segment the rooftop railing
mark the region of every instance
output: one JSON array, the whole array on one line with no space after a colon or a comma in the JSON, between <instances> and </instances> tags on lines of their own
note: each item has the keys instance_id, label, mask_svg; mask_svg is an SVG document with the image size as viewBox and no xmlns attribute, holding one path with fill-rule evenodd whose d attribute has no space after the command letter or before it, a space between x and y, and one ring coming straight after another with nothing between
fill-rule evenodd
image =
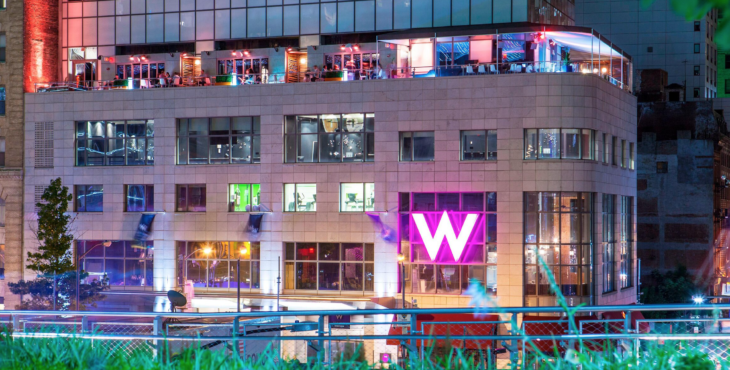
<instances>
[{"instance_id":1,"label":"rooftop railing","mask_svg":"<svg viewBox=\"0 0 730 370\"><path fill-rule=\"evenodd\" d=\"M348 81L378 79L397 79L495 75L509 75L543 73L559 74L564 73L597 74L620 89L630 92L630 86L624 83L622 75L618 79L606 72L593 68L593 63L589 60L569 62L562 61L546 62L533 62L485 63L445 66L414 66L405 68L387 69L351 69L331 71L315 71L280 73L263 73L229 74L212 76L156 78L136 78L95 81L35 83L35 92L87 91L102 90L128 90L166 88L178 88L202 86L239 86L243 87L251 85L311 82Z\"/></svg>"},{"instance_id":2,"label":"rooftop railing","mask_svg":"<svg viewBox=\"0 0 730 370\"><path fill-rule=\"evenodd\" d=\"M577 306L568 317L563 307L546 307L352 310L324 311L270 311L235 313L91 312L7 311L0 311L0 328L5 326L15 338L78 338L113 351L146 352L153 356L166 349L174 354L191 345L245 358L264 355L307 362L331 363L344 348L363 347L362 360L373 366L381 365L384 358L402 361L424 359L441 350L457 350L471 353L473 361L499 363L507 368L525 363L533 356L549 357L579 348L597 353L610 349L619 353L641 353L654 343L673 346L678 343L718 360L726 360L730 354L730 319L722 317L730 308L730 304L710 304L694 305L675 304L667 305ZM677 315L683 318L661 319L646 319L643 314L658 311Z\"/></svg>"}]
</instances>

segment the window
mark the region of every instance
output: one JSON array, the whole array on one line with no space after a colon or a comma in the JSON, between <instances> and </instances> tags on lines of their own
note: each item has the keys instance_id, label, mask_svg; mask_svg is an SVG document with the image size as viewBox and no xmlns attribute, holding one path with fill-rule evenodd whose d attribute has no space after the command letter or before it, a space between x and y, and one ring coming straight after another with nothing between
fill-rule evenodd
<instances>
[{"instance_id":1,"label":"window","mask_svg":"<svg viewBox=\"0 0 730 370\"><path fill-rule=\"evenodd\" d=\"M609 134L603 133L603 143L604 147L603 156L603 163L608 164L610 163L611 153L611 144L609 140L610 136L607 135Z\"/></svg>"},{"instance_id":2,"label":"window","mask_svg":"<svg viewBox=\"0 0 730 370\"><path fill-rule=\"evenodd\" d=\"M730 69L730 53L726 54L725 55L725 67L726 69Z\"/></svg>"},{"instance_id":3,"label":"window","mask_svg":"<svg viewBox=\"0 0 730 370\"><path fill-rule=\"evenodd\" d=\"M353 212L374 211L374 183L342 183L340 186L340 212Z\"/></svg>"},{"instance_id":4,"label":"window","mask_svg":"<svg viewBox=\"0 0 730 370\"><path fill-rule=\"evenodd\" d=\"M235 164L260 163L260 117L222 117L220 118L207 118L179 119L178 127L177 165L219 164Z\"/></svg>"},{"instance_id":5,"label":"window","mask_svg":"<svg viewBox=\"0 0 730 370\"><path fill-rule=\"evenodd\" d=\"M0 244L0 280L4 280L5 278L4 274L5 266L4 268L5 262L5 246L4 244Z\"/></svg>"},{"instance_id":6,"label":"window","mask_svg":"<svg viewBox=\"0 0 730 370\"><path fill-rule=\"evenodd\" d=\"M632 142L633 143L629 143L628 154L629 158L629 162L628 165L630 170L634 170L635 168L635 157L634 148L635 144Z\"/></svg>"},{"instance_id":7,"label":"window","mask_svg":"<svg viewBox=\"0 0 730 370\"><path fill-rule=\"evenodd\" d=\"M103 212L103 189L102 185L75 185L75 212Z\"/></svg>"},{"instance_id":8,"label":"window","mask_svg":"<svg viewBox=\"0 0 730 370\"><path fill-rule=\"evenodd\" d=\"M351 113L347 114L314 115L308 116L285 116L285 163L312 162L369 162L374 160L374 114Z\"/></svg>"},{"instance_id":9,"label":"window","mask_svg":"<svg viewBox=\"0 0 730 370\"><path fill-rule=\"evenodd\" d=\"M730 79L725 79L725 94L730 94Z\"/></svg>"},{"instance_id":10,"label":"window","mask_svg":"<svg viewBox=\"0 0 730 370\"><path fill-rule=\"evenodd\" d=\"M112 241L108 247L104 245L106 241L102 240L77 240L76 245L76 254L77 258L81 257L80 265L84 272L89 273L84 283L90 283L95 280L100 282L106 276L109 280L109 284L112 288L122 289L126 286L136 290L148 288L152 289L154 282L154 248L153 241L148 241L141 246L132 241Z\"/></svg>"},{"instance_id":11,"label":"window","mask_svg":"<svg viewBox=\"0 0 730 370\"><path fill-rule=\"evenodd\" d=\"M620 231L620 261L619 270L620 288L624 289L632 286L633 278L632 270L633 252L633 197L625 196L621 196Z\"/></svg>"},{"instance_id":12,"label":"window","mask_svg":"<svg viewBox=\"0 0 730 370\"><path fill-rule=\"evenodd\" d=\"M627 168L628 163L627 162L627 144L626 140L621 140L621 146L620 151L621 149L620 158L620 166L623 168Z\"/></svg>"},{"instance_id":13,"label":"window","mask_svg":"<svg viewBox=\"0 0 730 370\"><path fill-rule=\"evenodd\" d=\"M399 226L401 243L399 249L405 257L405 292L417 294L464 294L471 279L476 279L492 294L497 294L497 193L399 193ZM467 216L476 215L474 227L460 255L455 256L453 251L444 242L436 251L428 249L422 236L424 232L434 235L440 226L444 212L449 212L447 218L453 229L453 223L464 224ZM417 222L425 222L429 230L419 229Z\"/></svg>"},{"instance_id":14,"label":"window","mask_svg":"<svg viewBox=\"0 0 730 370\"><path fill-rule=\"evenodd\" d=\"M602 263L603 293L611 292L615 290L615 256L616 234L615 229L616 195L606 194L602 194L602 201Z\"/></svg>"},{"instance_id":15,"label":"window","mask_svg":"<svg viewBox=\"0 0 730 370\"><path fill-rule=\"evenodd\" d=\"M478 131L461 131L461 161L486 160L497 160L497 130L480 130Z\"/></svg>"},{"instance_id":16,"label":"window","mask_svg":"<svg viewBox=\"0 0 730 370\"><path fill-rule=\"evenodd\" d=\"M656 173L667 173L668 171L668 162L662 161L658 162L656 162Z\"/></svg>"},{"instance_id":17,"label":"window","mask_svg":"<svg viewBox=\"0 0 730 370\"><path fill-rule=\"evenodd\" d=\"M423 132L400 132L400 161L406 162L413 161L434 161L434 155L435 139L433 131L425 131Z\"/></svg>"},{"instance_id":18,"label":"window","mask_svg":"<svg viewBox=\"0 0 730 370\"><path fill-rule=\"evenodd\" d=\"M229 212L256 212L260 211L260 184L229 184Z\"/></svg>"},{"instance_id":19,"label":"window","mask_svg":"<svg viewBox=\"0 0 730 370\"><path fill-rule=\"evenodd\" d=\"M592 206L592 193L558 192L526 192L524 196L524 236L525 279L524 284L525 306L553 306L557 303L551 288L546 268L551 271L559 288L571 306L583 303L590 304L591 288ZM538 260L543 259L544 264Z\"/></svg>"},{"instance_id":20,"label":"window","mask_svg":"<svg viewBox=\"0 0 730 370\"><path fill-rule=\"evenodd\" d=\"M618 164L618 159L621 154L620 152L620 148L618 147L619 143L618 137L614 136L612 138L613 157L612 160L612 165L617 166Z\"/></svg>"},{"instance_id":21,"label":"window","mask_svg":"<svg viewBox=\"0 0 730 370\"><path fill-rule=\"evenodd\" d=\"M699 54L700 52L700 44L696 43L694 45L694 52L695 54Z\"/></svg>"},{"instance_id":22,"label":"window","mask_svg":"<svg viewBox=\"0 0 730 370\"><path fill-rule=\"evenodd\" d=\"M76 153L76 166L111 166L154 165L154 120L130 120L128 121L86 121L76 122L76 137L75 141Z\"/></svg>"},{"instance_id":23,"label":"window","mask_svg":"<svg viewBox=\"0 0 730 370\"><path fill-rule=\"evenodd\" d=\"M6 34L3 32L4 33L0 33L0 62L6 62ZM5 6L1 7L4 8L4 7Z\"/></svg>"},{"instance_id":24,"label":"window","mask_svg":"<svg viewBox=\"0 0 730 370\"><path fill-rule=\"evenodd\" d=\"M284 212L316 212L316 207L317 196L316 194L316 184L284 184Z\"/></svg>"},{"instance_id":25,"label":"window","mask_svg":"<svg viewBox=\"0 0 730 370\"><path fill-rule=\"evenodd\" d=\"M139 63L135 64L116 64L116 77L119 79L140 79L155 78L162 75L165 71L165 63Z\"/></svg>"},{"instance_id":26,"label":"window","mask_svg":"<svg viewBox=\"0 0 730 370\"><path fill-rule=\"evenodd\" d=\"M284 289L319 291L331 292L335 291L370 292L374 291L374 245L358 243L285 243Z\"/></svg>"},{"instance_id":27,"label":"window","mask_svg":"<svg viewBox=\"0 0 730 370\"><path fill-rule=\"evenodd\" d=\"M176 245L177 263L176 269L178 285L182 285L187 280L191 280L195 288L240 288L244 291L250 291L260 288L260 243L256 242L236 241L209 241L205 242L191 241L177 241ZM239 273L239 256L240 258L240 280L238 279ZM210 249L210 253L206 254L205 249Z\"/></svg>"},{"instance_id":28,"label":"window","mask_svg":"<svg viewBox=\"0 0 730 370\"><path fill-rule=\"evenodd\" d=\"M362 54L355 53L355 54L346 53L342 54L338 53L339 54L324 54L324 64L329 71L348 70L360 71L362 73L368 73L373 70L378 58L378 54L372 54L368 53Z\"/></svg>"},{"instance_id":29,"label":"window","mask_svg":"<svg viewBox=\"0 0 730 370\"><path fill-rule=\"evenodd\" d=\"M653 47L647 47L647 53L653 53Z\"/></svg>"},{"instance_id":30,"label":"window","mask_svg":"<svg viewBox=\"0 0 730 370\"><path fill-rule=\"evenodd\" d=\"M700 66L696 65L694 67L694 76L700 76Z\"/></svg>"},{"instance_id":31,"label":"window","mask_svg":"<svg viewBox=\"0 0 730 370\"><path fill-rule=\"evenodd\" d=\"M6 200L1 198L0 199L0 227L5 227L6 225Z\"/></svg>"},{"instance_id":32,"label":"window","mask_svg":"<svg viewBox=\"0 0 730 370\"><path fill-rule=\"evenodd\" d=\"M154 185L125 185L125 212L154 212Z\"/></svg>"},{"instance_id":33,"label":"window","mask_svg":"<svg viewBox=\"0 0 730 370\"><path fill-rule=\"evenodd\" d=\"M5 116L6 106L6 92L5 87L0 87L0 116Z\"/></svg>"},{"instance_id":34,"label":"window","mask_svg":"<svg viewBox=\"0 0 730 370\"><path fill-rule=\"evenodd\" d=\"M701 26L699 21L695 21L694 24L694 30L695 32L699 32L700 30L700 26Z\"/></svg>"},{"instance_id":35,"label":"window","mask_svg":"<svg viewBox=\"0 0 730 370\"><path fill-rule=\"evenodd\" d=\"M206 185L176 185L176 212L206 212Z\"/></svg>"},{"instance_id":36,"label":"window","mask_svg":"<svg viewBox=\"0 0 730 370\"><path fill-rule=\"evenodd\" d=\"M5 163L6 145L6 140L4 137L0 137L0 167L5 167Z\"/></svg>"},{"instance_id":37,"label":"window","mask_svg":"<svg viewBox=\"0 0 730 370\"><path fill-rule=\"evenodd\" d=\"M239 59L231 58L229 59L220 59L217 61L218 75L229 75L231 74L242 75L251 73L256 74L262 73L262 69L269 70L269 58L243 58Z\"/></svg>"},{"instance_id":38,"label":"window","mask_svg":"<svg viewBox=\"0 0 730 370\"><path fill-rule=\"evenodd\" d=\"M586 159L591 160L595 159L595 131L587 129L526 129L524 135L525 139L524 146L524 159L534 160L537 159Z\"/></svg>"},{"instance_id":39,"label":"window","mask_svg":"<svg viewBox=\"0 0 730 370\"><path fill-rule=\"evenodd\" d=\"M699 98L700 96L700 89L698 88L694 88L693 93L693 97L695 98Z\"/></svg>"}]
</instances>

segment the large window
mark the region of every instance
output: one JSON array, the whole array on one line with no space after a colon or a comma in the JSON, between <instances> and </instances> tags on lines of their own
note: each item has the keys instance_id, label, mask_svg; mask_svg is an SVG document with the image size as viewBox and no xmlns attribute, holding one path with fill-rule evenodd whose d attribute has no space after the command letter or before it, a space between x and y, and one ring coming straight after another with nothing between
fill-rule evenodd
<instances>
[{"instance_id":1,"label":"large window","mask_svg":"<svg viewBox=\"0 0 730 370\"><path fill-rule=\"evenodd\" d=\"M557 287L568 300L568 304L575 305L582 303L590 304L591 288L592 213L592 194L571 192L528 192L524 194L525 276L524 284L525 306L556 306L555 294L551 287L547 271L550 270L554 276Z\"/></svg>"},{"instance_id":2,"label":"large window","mask_svg":"<svg viewBox=\"0 0 730 370\"><path fill-rule=\"evenodd\" d=\"M433 131L424 131L422 132L400 132L400 161L406 162L411 161L433 161L434 157L435 139Z\"/></svg>"},{"instance_id":3,"label":"large window","mask_svg":"<svg viewBox=\"0 0 730 370\"><path fill-rule=\"evenodd\" d=\"M77 185L74 187L75 199L75 212L103 212L103 185Z\"/></svg>"},{"instance_id":4,"label":"large window","mask_svg":"<svg viewBox=\"0 0 730 370\"><path fill-rule=\"evenodd\" d=\"M524 159L532 160L541 159L586 159L591 160L595 159L595 131L588 129L526 129L524 135Z\"/></svg>"},{"instance_id":5,"label":"large window","mask_svg":"<svg viewBox=\"0 0 730 370\"><path fill-rule=\"evenodd\" d=\"M615 260L616 234L615 230L616 222L615 218L616 210L616 195L604 194L602 196L602 265L603 293L611 292L616 289L615 284Z\"/></svg>"},{"instance_id":6,"label":"large window","mask_svg":"<svg viewBox=\"0 0 730 370\"><path fill-rule=\"evenodd\" d=\"M226 241L208 242L177 241L176 245L177 255L177 270L178 284L182 284L186 280L191 280L195 288L227 288L260 289L260 244L256 242ZM238 278L239 257L240 259L240 282ZM210 250L209 254L204 252Z\"/></svg>"},{"instance_id":7,"label":"large window","mask_svg":"<svg viewBox=\"0 0 730 370\"><path fill-rule=\"evenodd\" d=\"M111 287L134 287L138 290L142 287L153 287L154 279L154 266L153 262L154 252L153 241L148 241L143 245L136 245L131 241L112 241L108 247L104 246L105 240L80 240L76 242L77 248L76 253L77 257L85 256L80 261L81 270L90 273L85 282L102 279L105 274L108 278Z\"/></svg>"},{"instance_id":8,"label":"large window","mask_svg":"<svg viewBox=\"0 0 730 370\"><path fill-rule=\"evenodd\" d=\"M486 160L497 160L497 130L478 130L476 131L461 131L461 161Z\"/></svg>"},{"instance_id":9,"label":"large window","mask_svg":"<svg viewBox=\"0 0 730 370\"><path fill-rule=\"evenodd\" d=\"M188 164L227 164L260 163L260 117L223 117L221 118L207 118L179 119L178 127L177 164L181 165Z\"/></svg>"},{"instance_id":10,"label":"large window","mask_svg":"<svg viewBox=\"0 0 730 370\"><path fill-rule=\"evenodd\" d=\"M477 279L490 293L497 294L497 193L399 193L399 214L400 252L405 256L405 292L417 294L462 294L467 290L472 279ZM468 222L469 217L475 217L471 231L459 256L454 255L454 249L449 247L446 239L442 240L436 251L430 250L424 240L437 234L436 230L445 227L459 236ZM446 221L450 223L449 228L440 224ZM443 213L447 211L447 218L443 219Z\"/></svg>"},{"instance_id":11,"label":"large window","mask_svg":"<svg viewBox=\"0 0 730 370\"><path fill-rule=\"evenodd\" d=\"M260 184L229 184L229 212L246 212L259 211L260 197Z\"/></svg>"},{"instance_id":12,"label":"large window","mask_svg":"<svg viewBox=\"0 0 730 370\"><path fill-rule=\"evenodd\" d=\"M5 276L4 277L5 263L5 246L4 244L0 244L0 280L4 280Z\"/></svg>"},{"instance_id":13,"label":"large window","mask_svg":"<svg viewBox=\"0 0 730 370\"><path fill-rule=\"evenodd\" d=\"M310 162L354 162L373 161L375 149L374 140L374 114L352 113L348 114L311 115L303 116L285 116L285 163Z\"/></svg>"},{"instance_id":14,"label":"large window","mask_svg":"<svg viewBox=\"0 0 730 370\"><path fill-rule=\"evenodd\" d=\"M284 184L284 212L315 212L317 199L316 188L316 184Z\"/></svg>"},{"instance_id":15,"label":"large window","mask_svg":"<svg viewBox=\"0 0 730 370\"><path fill-rule=\"evenodd\" d=\"M340 186L340 212L353 212L374 211L374 200L375 196L374 191L374 183L342 183Z\"/></svg>"},{"instance_id":16,"label":"large window","mask_svg":"<svg viewBox=\"0 0 730 370\"><path fill-rule=\"evenodd\" d=\"M0 116L5 116L6 106L5 108L6 102L6 94L5 87L0 87Z\"/></svg>"},{"instance_id":17,"label":"large window","mask_svg":"<svg viewBox=\"0 0 730 370\"><path fill-rule=\"evenodd\" d=\"M268 70L269 58L243 58L239 59L233 58L227 59L219 59L217 62L217 73L220 75L232 74L241 75L250 73L257 74L261 73L264 68Z\"/></svg>"},{"instance_id":18,"label":"large window","mask_svg":"<svg viewBox=\"0 0 730 370\"><path fill-rule=\"evenodd\" d=\"M113 166L136 165L154 165L154 120L130 120L128 121L86 121L76 122L76 137L75 141L76 153L76 166Z\"/></svg>"},{"instance_id":19,"label":"large window","mask_svg":"<svg viewBox=\"0 0 730 370\"><path fill-rule=\"evenodd\" d=\"M633 286L633 265L632 267L634 242L633 231L633 197L625 196L621 196L620 231L620 265L619 278L620 288L627 288Z\"/></svg>"},{"instance_id":20,"label":"large window","mask_svg":"<svg viewBox=\"0 0 730 370\"><path fill-rule=\"evenodd\" d=\"M125 212L150 212L154 211L154 185L125 185Z\"/></svg>"},{"instance_id":21,"label":"large window","mask_svg":"<svg viewBox=\"0 0 730 370\"><path fill-rule=\"evenodd\" d=\"M332 292L333 291L370 292L374 291L374 245L358 243L285 243L285 284L284 289L289 289Z\"/></svg>"},{"instance_id":22,"label":"large window","mask_svg":"<svg viewBox=\"0 0 730 370\"><path fill-rule=\"evenodd\" d=\"M5 32L1 33L0 34L0 62L6 62L6 36Z\"/></svg>"},{"instance_id":23,"label":"large window","mask_svg":"<svg viewBox=\"0 0 730 370\"><path fill-rule=\"evenodd\" d=\"M206 212L206 185L186 185L176 185L176 212Z\"/></svg>"},{"instance_id":24,"label":"large window","mask_svg":"<svg viewBox=\"0 0 730 370\"><path fill-rule=\"evenodd\" d=\"M340 53L336 54L325 54L324 59L324 66L326 66L328 70L332 71L343 70L358 70L364 72L373 70L378 58L378 54L374 53L373 54L367 53L362 54L358 53L350 54L352 53Z\"/></svg>"},{"instance_id":25,"label":"large window","mask_svg":"<svg viewBox=\"0 0 730 370\"><path fill-rule=\"evenodd\" d=\"M156 78L165 72L165 63L153 63L121 64L117 64L116 75L118 79L139 79Z\"/></svg>"}]
</instances>

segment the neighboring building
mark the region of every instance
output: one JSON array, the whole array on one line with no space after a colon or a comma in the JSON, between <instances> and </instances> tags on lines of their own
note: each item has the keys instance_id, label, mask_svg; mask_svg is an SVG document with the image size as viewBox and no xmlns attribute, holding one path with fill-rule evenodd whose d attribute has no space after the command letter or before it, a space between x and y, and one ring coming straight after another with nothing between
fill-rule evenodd
<instances>
[{"instance_id":1,"label":"neighboring building","mask_svg":"<svg viewBox=\"0 0 730 370\"><path fill-rule=\"evenodd\" d=\"M72 82L49 84L26 96L26 144L36 143L25 159L25 220L33 220L35 200L51 179L60 176L73 192L78 231L77 255L90 251L81 266L95 276L107 273L113 287L107 307L149 309L157 294L191 280L197 292L221 298L208 308L220 309L241 286L251 305L270 305L281 269L283 305L306 294L322 308L330 301L352 305L378 297L399 297L400 286L421 307L466 306L469 278L479 279L506 306L555 306L545 269L537 259L541 255L571 304L628 304L636 301L635 224L636 98L628 92L632 77L630 56L590 29L572 26L572 2L557 10L546 2L506 1L454 2L396 0L381 8L371 1L266 6L259 2L198 1L62 2L62 75ZM142 214L155 215L150 239L139 249L131 245ZM27 222L25 240L29 249L36 245ZM236 278L239 252L243 252L240 283ZM398 267L398 253L405 255L405 275ZM318 77L314 66L327 66L330 71ZM79 87L96 91L56 92ZM183 78L160 79L163 72ZM39 152L38 142L53 150Z\"/></svg>"},{"instance_id":2,"label":"neighboring building","mask_svg":"<svg viewBox=\"0 0 730 370\"><path fill-rule=\"evenodd\" d=\"M717 95L718 98L726 98L730 97L730 50L718 47L717 72L718 76ZM718 23L722 21L726 15L721 10L718 14Z\"/></svg>"},{"instance_id":3,"label":"neighboring building","mask_svg":"<svg viewBox=\"0 0 730 370\"><path fill-rule=\"evenodd\" d=\"M575 25L593 28L620 46L633 57L633 64L637 77L644 69L661 69L668 72L668 83L683 85L687 101L718 97L718 64L724 63L724 59L718 59L718 53L714 37L717 27L718 10L712 10L700 20L688 21L671 8L670 0L658 0L645 7L643 0L575 0ZM641 83L638 77L634 82Z\"/></svg>"},{"instance_id":4,"label":"neighboring building","mask_svg":"<svg viewBox=\"0 0 730 370\"><path fill-rule=\"evenodd\" d=\"M638 123L639 134L637 187L638 199L637 215L638 255L641 260L641 273L645 277L655 270L662 272L673 270L679 265L685 265L692 274L714 285L727 280L713 280L728 277L727 261L730 238L725 238L730 194L730 139L724 117L713 110L712 102L659 102L639 104ZM712 294L721 294L718 287Z\"/></svg>"}]
</instances>

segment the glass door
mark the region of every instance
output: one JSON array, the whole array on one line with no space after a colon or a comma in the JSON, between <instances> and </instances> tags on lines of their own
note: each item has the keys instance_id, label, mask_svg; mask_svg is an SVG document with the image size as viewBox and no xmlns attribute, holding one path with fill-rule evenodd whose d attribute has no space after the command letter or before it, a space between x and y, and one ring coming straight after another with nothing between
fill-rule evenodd
<instances>
[{"instance_id":1,"label":"glass door","mask_svg":"<svg viewBox=\"0 0 730 370\"><path fill-rule=\"evenodd\" d=\"M96 61L84 60L73 60L73 67L75 82L79 85L86 86L90 86L96 79Z\"/></svg>"}]
</instances>

